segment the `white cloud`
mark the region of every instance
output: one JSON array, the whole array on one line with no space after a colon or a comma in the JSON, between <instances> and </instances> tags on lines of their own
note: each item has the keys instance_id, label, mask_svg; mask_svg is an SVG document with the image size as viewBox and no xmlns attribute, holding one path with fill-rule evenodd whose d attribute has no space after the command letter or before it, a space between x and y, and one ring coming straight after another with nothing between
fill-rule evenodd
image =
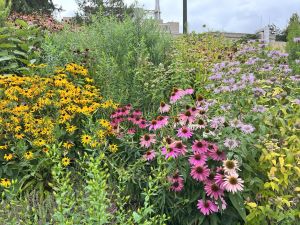
<instances>
[{"instance_id":1,"label":"white cloud","mask_svg":"<svg viewBox=\"0 0 300 225\"><path fill-rule=\"evenodd\" d=\"M300 14L300 7L299 0L188 0L188 22L190 30L201 31L203 30L202 25L205 24L211 29L216 30L253 33L258 29L270 22L275 24L282 28L285 27L292 13L297 12ZM160 0L163 21L178 21L182 25L182 0ZM75 0L54 0L55 4L62 5L66 11L61 13L62 16L73 15L77 8ZM138 0L139 6L143 6L147 9L154 9L155 5L155 0ZM131 4L135 2L135 0L123 0L127 4Z\"/></svg>"}]
</instances>

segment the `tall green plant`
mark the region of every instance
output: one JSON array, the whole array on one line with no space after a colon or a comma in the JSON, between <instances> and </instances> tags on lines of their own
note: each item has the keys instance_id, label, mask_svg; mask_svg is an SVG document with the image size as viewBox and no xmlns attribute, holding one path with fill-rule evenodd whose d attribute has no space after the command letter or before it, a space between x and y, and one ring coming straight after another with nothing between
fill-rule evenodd
<instances>
[{"instance_id":1,"label":"tall green plant","mask_svg":"<svg viewBox=\"0 0 300 225\"><path fill-rule=\"evenodd\" d=\"M10 1L4 0L0 0L0 27L4 26L7 18L10 12L11 5L11 1L9 0Z\"/></svg>"}]
</instances>

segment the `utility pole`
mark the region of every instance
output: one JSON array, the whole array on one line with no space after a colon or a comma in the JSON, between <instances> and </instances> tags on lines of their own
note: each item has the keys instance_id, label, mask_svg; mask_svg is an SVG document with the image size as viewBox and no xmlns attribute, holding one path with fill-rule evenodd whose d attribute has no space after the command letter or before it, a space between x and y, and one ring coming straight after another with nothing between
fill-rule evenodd
<instances>
[{"instance_id":1,"label":"utility pole","mask_svg":"<svg viewBox=\"0 0 300 225\"><path fill-rule=\"evenodd\" d=\"M156 0L155 9L154 14L155 12L155 19L157 20L161 20L161 17L160 4L159 0Z\"/></svg>"},{"instance_id":2,"label":"utility pole","mask_svg":"<svg viewBox=\"0 0 300 225\"><path fill-rule=\"evenodd\" d=\"M188 33L187 24L187 0L183 0L183 33L186 34Z\"/></svg>"}]
</instances>

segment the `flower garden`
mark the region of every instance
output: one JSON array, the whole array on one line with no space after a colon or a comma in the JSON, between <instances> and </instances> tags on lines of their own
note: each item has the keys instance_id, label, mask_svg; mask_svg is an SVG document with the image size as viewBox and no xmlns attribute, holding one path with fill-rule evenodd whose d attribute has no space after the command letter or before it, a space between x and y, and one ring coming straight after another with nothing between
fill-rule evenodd
<instances>
[{"instance_id":1,"label":"flower garden","mask_svg":"<svg viewBox=\"0 0 300 225\"><path fill-rule=\"evenodd\" d=\"M287 52L281 52L258 40L248 40L230 41L219 35L207 33L186 35L176 38L161 32L154 21L128 18L121 21L96 15L91 23L77 28L62 25L47 17L11 15L0 29L0 99L0 224L80 224L219 225L272 225L295 225L300 223L300 101L299 82L300 22L292 25L299 29L288 34ZM39 25L31 21L43 21Z\"/></svg>"}]
</instances>

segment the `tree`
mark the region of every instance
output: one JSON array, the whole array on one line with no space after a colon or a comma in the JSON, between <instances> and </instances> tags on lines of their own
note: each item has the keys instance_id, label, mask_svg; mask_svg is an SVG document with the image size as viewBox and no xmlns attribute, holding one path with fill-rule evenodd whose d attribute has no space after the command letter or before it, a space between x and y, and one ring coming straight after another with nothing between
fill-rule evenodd
<instances>
[{"instance_id":1,"label":"tree","mask_svg":"<svg viewBox=\"0 0 300 225\"><path fill-rule=\"evenodd\" d=\"M287 50L289 54L289 59L291 60L300 59L300 40L299 42L300 34L300 19L298 15L299 14L294 13L290 19L289 24L287 28L288 35L287 36L287 42L288 40L287 46ZM298 37L298 41L297 39Z\"/></svg>"},{"instance_id":2,"label":"tree","mask_svg":"<svg viewBox=\"0 0 300 225\"><path fill-rule=\"evenodd\" d=\"M4 26L6 20L10 12L11 5L11 1L0 0L0 27Z\"/></svg>"},{"instance_id":3,"label":"tree","mask_svg":"<svg viewBox=\"0 0 300 225\"><path fill-rule=\"evenodd\" d=\"M55 10L59 8L56 8L52 0L13 0L12 3L12 12L23 13L27 13L38 12L43 13L50 14Z\"/></svg>"},{"instance_id":4,"label":"tree","mask_svg":"<svg viewBox=\"0 0 300 225\"><path fill-rule=\"evenodd\" d=\"M89 18L92 15L96 13L101 9L104 16L114 16L119 19L123 19L126 13L128 13L132 12L132 8L127 6L124 2L123 0L76 0L80 10L80 16L87 17Z\"/></svg>"}]
</instances>

